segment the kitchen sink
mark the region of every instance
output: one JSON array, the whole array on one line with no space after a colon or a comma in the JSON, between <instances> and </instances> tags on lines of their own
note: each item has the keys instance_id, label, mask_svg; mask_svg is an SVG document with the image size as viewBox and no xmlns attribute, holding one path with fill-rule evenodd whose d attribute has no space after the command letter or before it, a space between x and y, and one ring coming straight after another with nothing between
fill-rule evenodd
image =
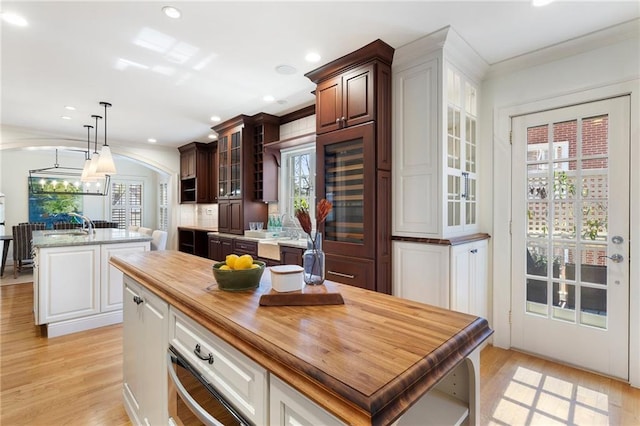
<instances>
[{"instance_id":1,"label":"kitchen sink","mask_svg":"<svg viewBox=\"0 0 640 426\"><path fill-rule=\"evenodd\" d=\"M46 237L54 238L58 237L79 236L86 236L88 235L88 231L82 230L71 230L67 231L56 231L42 234Z\"/></svg>"}]
</instances>

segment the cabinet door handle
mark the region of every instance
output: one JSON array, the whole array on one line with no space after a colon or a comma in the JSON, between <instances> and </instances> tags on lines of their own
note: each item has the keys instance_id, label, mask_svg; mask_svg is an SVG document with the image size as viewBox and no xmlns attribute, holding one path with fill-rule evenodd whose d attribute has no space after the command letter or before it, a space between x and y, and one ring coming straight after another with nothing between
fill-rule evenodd
<instances>
[{"instance_id":1,"label":"cabinet door handle","mask_svg":"<svg viewBox=\"0 0 640 426\"><path fill-rule=\"evenodd\" d=\"M464 191L465 192L461 193L461 198L466 198L468 197L469 183L469 173L467 172L462 172L462 176L464 180Z\"/></svg>"},{"instance_id":2,"label":"cabinet door handle","mask_svg":"<svg viewBox=\"0 0 640 426\"><path fill-rule=\"evenodd\" d=\"M202 360L208 361L209 364L213 364L214 362L213 356L210 352L207 357L207 355L203 355L201 351L201 347L200 344L196 344L196 346L194 352L195 355Z\"/></svg>"},{"instance_id":3,"label":"cabinet door handle","mask_svg":"<svg viewBox=\"0 0 640 426\"><path fill-rule=\"evenodd\" d=\"M326 273L342 277L344 278L355 279L355 275L348 274L332 271L330 270Z\"/></svg>"},{"instance_id":4,"label":"cabinet door handle","mask_svg":"<svg viewBox=\"0 0 640 426\"><path fill-rule=\"evenodd\" d=\"M469 251L473 254L476 254L478 251L478 249L473 249Z\"/></svg>"},{"instance_id":5,"label":"cabinet door handle","mask_svg":"<svg viewBox=\"0 0 640 426\"><path fill-rule=\"evenodd\" d=\"M133 296L133 301L138 305L140 305L144 300L140 297L136 295L137 296Z\"/></svg>"},{"instance_id":6,"label":"cabinet door handle","mask_svg":"<svg viewBox=\"0 0 640 426\"><path fill-rule=\"evenodd\" d=\"M336 123L339 127L340 124L340 120L342 119L338 118L336 119Z\"/></svg>"}]
</instances>

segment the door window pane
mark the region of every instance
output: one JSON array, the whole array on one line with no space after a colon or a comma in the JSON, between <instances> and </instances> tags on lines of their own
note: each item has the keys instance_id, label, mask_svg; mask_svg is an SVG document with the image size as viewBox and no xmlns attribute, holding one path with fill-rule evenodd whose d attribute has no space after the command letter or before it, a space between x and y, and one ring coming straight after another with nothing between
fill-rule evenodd
<instances>
[{"instance_id":1,"label":"door window pane","mask_svg":"<svg viewBox=\"0 0 640 426\"><path fill-rule=\"evenodd\" d=\"M546 315L548 314L547 283L546 281L531 279L527 279L526 284L526 294L527 296L526 311L532 313Z\"/></svg>"},{"instance_id":2,"label":"door window pane","mask_svg":"<svg viewBox=\"0 0 640 426\"><path fill-rule=\"evenodd\" d=\"M558 282L553 282L553 294L552 298L553 308L553 318L565 321L574 322L576 321L575 305L575 285Z\"/></svg>"},{"instance_id":3,"label":"door window pane","mask_svg":"<svg viewBox=\"0 0 640 426\"><path fill-rule=\"evenodd\" d=\"M582 156L602 155L605 156L608 154L608 116L604 115L602 116L583 119L582 124L582 132L583 136L582 145Z\"/></svg>"}]
</instances>

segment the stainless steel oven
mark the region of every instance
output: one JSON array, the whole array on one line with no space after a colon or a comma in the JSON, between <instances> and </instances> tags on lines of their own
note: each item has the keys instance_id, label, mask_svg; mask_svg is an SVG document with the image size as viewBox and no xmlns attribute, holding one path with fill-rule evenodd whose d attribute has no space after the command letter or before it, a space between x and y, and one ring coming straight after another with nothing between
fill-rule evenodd
<instances>
[{"instance_id":1,"label":"stainless steel oven","mask_svg":"<svg viewBox=\"0 0 640 426\"><path fill-rule=\"evenodd\" d=\"M245 419L199 372L194 366L170 344L167 355L167 361L169 381L169 424L183 426L201 425L212 426L251 425L252 423ZM202 357L200 353L196 352L197 356Z\"/></svg>"}]
</instances>

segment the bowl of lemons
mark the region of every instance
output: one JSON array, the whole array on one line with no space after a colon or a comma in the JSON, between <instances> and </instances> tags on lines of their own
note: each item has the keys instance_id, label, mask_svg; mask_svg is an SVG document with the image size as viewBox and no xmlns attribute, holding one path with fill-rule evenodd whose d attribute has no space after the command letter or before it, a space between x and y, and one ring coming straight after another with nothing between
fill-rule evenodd
<instances>
[{"instance_id":1,"label":"bowl of lemons","mask_svg":"<svg viewBox=\"0 0 640 426\"><path fill-rule=\"evenodd\" d=\"M266 263L254 260L251 255L246 254L239 256L235 254L227 255L225 262L218 262L213 265L213 275L220 289L228 291L240 291L252 289L258 287L262 275L265 269Z\"/></svg>"}]
</instances>

